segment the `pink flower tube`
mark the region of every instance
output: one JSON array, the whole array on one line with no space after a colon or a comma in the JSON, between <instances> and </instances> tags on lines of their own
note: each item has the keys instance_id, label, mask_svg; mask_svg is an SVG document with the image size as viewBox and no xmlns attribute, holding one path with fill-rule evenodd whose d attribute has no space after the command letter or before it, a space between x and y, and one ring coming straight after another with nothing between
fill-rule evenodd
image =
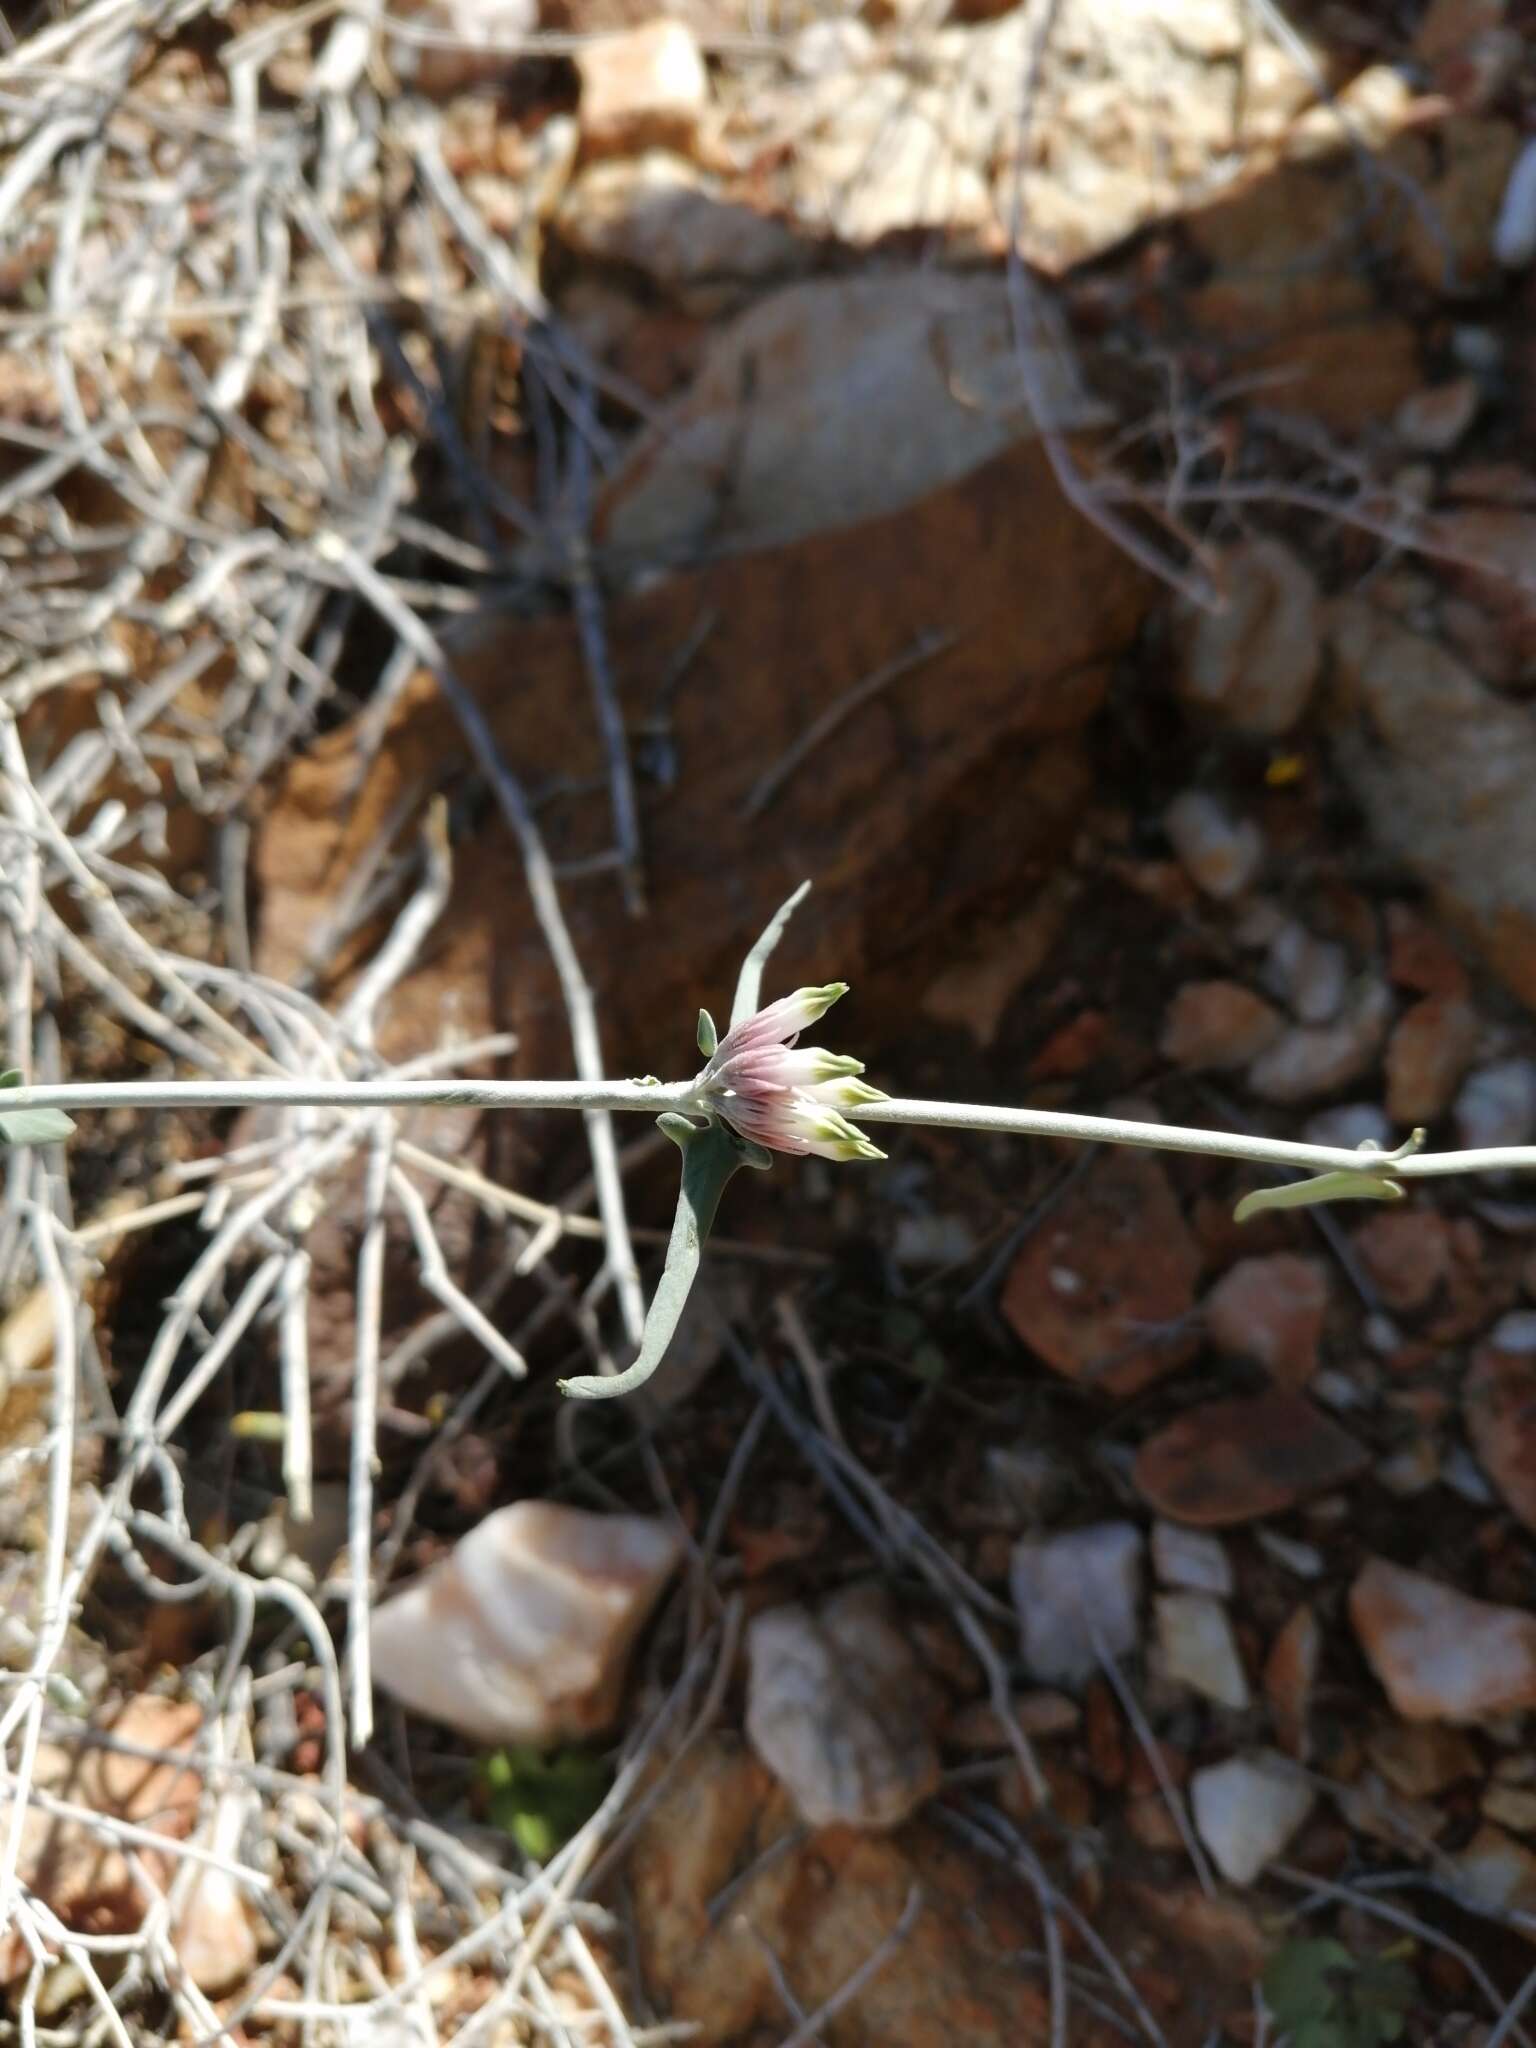
<instances>
[{"instance_id":1,"label":"pink flower tube","mask_svg":"<svg viewBox=\"0 0 1536 2048\"><path fill-rule=\"evenodd\" d=\"M834 1160L877 1159L885 1157L840 1111L885 1097L856 1078L864 1070L861 1061L813 1047L797 1048L798 1035L846 992L848 984L837 982L802 989L763 1008L727 1032L695 1083L702 1104L742 1136L770 1150L797 1155L812 1154Z\"/></svg>"}]
</instances>

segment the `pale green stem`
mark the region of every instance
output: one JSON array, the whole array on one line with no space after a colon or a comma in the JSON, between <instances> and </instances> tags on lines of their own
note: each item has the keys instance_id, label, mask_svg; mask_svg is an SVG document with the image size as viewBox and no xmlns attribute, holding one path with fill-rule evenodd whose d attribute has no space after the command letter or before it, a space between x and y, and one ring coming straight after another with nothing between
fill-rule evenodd
<instances>
[{"instance_id":1,"label":"pale green stem","mask_svg":"<svg viewBox=\"0 0 1536 2048\"><path fill-rule=\"evenodd\" d=\"M112 1109L175 1110L277 1106L363 1111L414 1106L533 1110L552 1109L651 1113L678 1111L703 1116L692 1081L669 1083L633 1080L592 1084L580 1081L378 1080L343 1082L256 1078L245 1080L54 1084L6 1090L0 1104L6 1113L45 1107L73 1113ZM900 1124L1131 1146L1216 1157L1304 1172L1378 1172L1400 1181L1487 1172L1536 1172L1536 1146L1503 1147L1396 1157L1329 1146L1162 1124L1025 1108L892 1098L859 1105L860 1124Z\"/></svg>"}]
</instances>

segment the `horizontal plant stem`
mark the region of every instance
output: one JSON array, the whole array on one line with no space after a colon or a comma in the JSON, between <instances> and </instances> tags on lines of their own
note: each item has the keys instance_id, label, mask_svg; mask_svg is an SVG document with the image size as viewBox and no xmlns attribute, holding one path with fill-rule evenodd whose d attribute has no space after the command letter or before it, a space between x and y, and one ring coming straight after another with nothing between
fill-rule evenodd
<instances>
[{"instance_id":1,"label":"horizontal plant stem","mask_svg":"<svg viewBox=\"0 0 1536 2048\"><path fill-rule=\"evenodd\" d=\"M4 1090L0 1111L48 1107L70 1112L115 1109L174 1110L276 1106L364 1111L408 1107L594 1110L652 1113L668 1110L698 1113L693 1082L488 1081L451 1079L316 1081L284 1077L233 1080L54 1084ZM855 1114L863 1124L897 1124L1131 1146L1223 1158L1303 1172L1374 1171L1401 1181L1472 1173L1536 1172L1536 1146L1413 1154L1400 1158L1337 1147L1165 1124L1025 1108L917 1099L888 1098L860 1105Z\"/></svg>"},{"instance_id":2,"label":"horizontal plant stem","mask_svg":"<svg viewBox=\"0 0 1536 2048\"><path fill-rule=\"evenodd\" d=\"M362 1111L400 1107L646 1111L685 1108L693 1092L692 1083L494 1081L443 1079L382 1079L352 1082L294 1079L277 1080L195 1081L54 1084L5 1090L0 1096L0 1110L7 1112L46 1106L70 1112L111 1109L181 1110L274 1107L312 1107Z\"/></svg>"}]
</instances>

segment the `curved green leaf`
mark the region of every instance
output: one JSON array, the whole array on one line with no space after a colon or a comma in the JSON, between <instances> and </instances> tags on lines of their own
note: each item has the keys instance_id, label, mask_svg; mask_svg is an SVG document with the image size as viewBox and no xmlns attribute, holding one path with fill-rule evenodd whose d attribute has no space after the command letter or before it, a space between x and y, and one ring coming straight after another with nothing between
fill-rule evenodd
<instances>
[{"instance_id":1,"label":"curved green leaf","mask_svg":"<svg viewBox=\"0 0 1536 2048\"><path fill-rule=\"evenodd\" d=\"M681 1186L663 1272L648 1313L639 1354L627 1371L612 1377L589 1375L558 1382L559 1390L569 1397L594 1400L619 1398L641 1387L658 1367L674 1334L701 1263L702 1252L726 1184L743 1166L761 1170L771 1165L770 1154L718 1124L699 1126L677 1112L659 1116L657 1125L682 1151Z\"/></svg>"},{"instance_id":2,"label":"curved green leaf","mask_svg":"<svg viewBox=\"0 0 1536 2048\"><path fill-rule=\"evenodd\" d=\"M1405 1191L1402 1184L1378 1173L1339 1170L1294 1183L1252 1191L1235 1206L1234 1220L1240 1224L1265 1211L1299 1208L1346 1200L1396 1201L1402 1199Z\"/></svg>"}]
</instances>

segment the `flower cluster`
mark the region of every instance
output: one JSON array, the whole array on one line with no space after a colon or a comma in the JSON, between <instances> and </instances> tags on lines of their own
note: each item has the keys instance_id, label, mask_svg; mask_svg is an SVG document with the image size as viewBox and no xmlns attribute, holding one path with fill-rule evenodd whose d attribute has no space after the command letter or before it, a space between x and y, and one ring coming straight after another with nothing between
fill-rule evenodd
<instances>
[{"instance_id":1,"label":"flower cluster","mask_svg":"<svg viewBox=\"0 0 1536 2048\"><path fill-rule=\"evenodd\" d=\"M744 1137L774 1151L798 1155L813 1154L834 1160L879 1159L885 1156L840 1112L885 1097L856 1078L863 1070L861 1061L813 1047L796 1049L797 1037L847 991L847 983L835 982L819 987L803 988L742 1020L721 1041L695 1082L701 1104Z\"/></svg>"}]
</instances>

